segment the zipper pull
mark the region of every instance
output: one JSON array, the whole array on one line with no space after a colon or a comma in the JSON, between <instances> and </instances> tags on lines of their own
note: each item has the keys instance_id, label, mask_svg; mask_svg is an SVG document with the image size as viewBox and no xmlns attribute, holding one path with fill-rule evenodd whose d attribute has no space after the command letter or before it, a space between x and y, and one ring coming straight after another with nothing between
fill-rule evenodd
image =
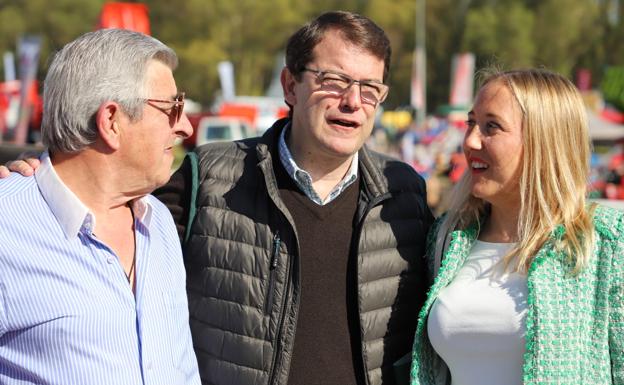
<instances>
[{"instance_id":1,"label":"zipper pull","mask_svg":"<svg viewBox=\"0 0 624 385\"><path fill-rule=\"evenodd\" d=\"M278 262L278 255L280 247L281 241L280 237L279 236L279 232L280 231L276 232L273 238L273 248L272 252L270 268L274 270L277 266Z\"/></svg>"}]
</instances>

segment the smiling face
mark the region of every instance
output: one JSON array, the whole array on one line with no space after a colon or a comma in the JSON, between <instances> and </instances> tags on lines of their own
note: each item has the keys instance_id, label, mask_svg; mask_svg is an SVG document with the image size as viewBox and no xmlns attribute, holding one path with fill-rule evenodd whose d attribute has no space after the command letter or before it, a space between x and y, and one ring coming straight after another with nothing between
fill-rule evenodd
<instances>
[{"instance_id":1,"label":"smiling face","mask_svg":"<svg viewBox=\"0 0 624 385\"><path fill-rule=\"evenodd\" d=\"M124 137L122 144L124 163L137 189L144 189L148 192L166 183L169 179L174 155L172 149L177 137L185 138L192 134L192 128L184 112L177 123L172 116L172 104L155 102L144 103L142 118L135 122L129 122L126 117L123 122L126 126L122 133ZM176 84L171 69L160 61L153 60L148 64L146 76L146 98L162 100L173 100L177 92Z\"/></svg>"},{"instance_id":2,"label":"smiling face","mask_svg":"<svg viewBox=\"0 0 624 385\"><path fill-rule=\"evenodd\" d=\"M316 160L330 162L347 162L359 150L372 131L377 105L361 102L359 85L356 83L343 94L339 95L324 91L315 73L307 71L300 73L301 78L298 82L288 69L283 69L282 81L286 101L293 107L292 129L289 145L297 161L312 162ZM352 44L342 36L341 31L329 30L313 50L313 60L305 67L317 71L328 71L346 75L356 80L371 80L382 82L384 70L384 61L359 47Z\"/></svg>"},{"instance_id":3,"label":"smiling face","mask_svg":"<svg viewBox=\"0 0 624 385\"><path fill-rule=\"evenodd\" d=\"M519 189L519 182L521 174L523 149L522 124L522 113L520 107L508 87L501 81L495 81L487 84L479 91L472 110L469 114L468 127L463 143L463 147L471 175L471 192L475 197L480 198L490 203L493 207L506 208L518 207L520 200Z\"/></svg>"}]
</instances>

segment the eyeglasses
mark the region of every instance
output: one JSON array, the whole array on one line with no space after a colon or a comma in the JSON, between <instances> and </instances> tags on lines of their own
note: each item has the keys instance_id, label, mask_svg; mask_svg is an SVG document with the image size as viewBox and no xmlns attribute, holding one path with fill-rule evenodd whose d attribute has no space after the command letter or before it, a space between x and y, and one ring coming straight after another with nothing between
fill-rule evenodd
<instances>
[{"instance_id":1,"label":"eyeglasses","mask_svg":"<svg viewBox=\"0 0 624 385\"><path fill-rule=\"evenodd\" d=\"M377 105L381 103L386 99L389 90L389 86L380 82L372 80L356 80L346 75L329 71L325 71L303 68L303 71L311 72L316 75L317 80L321 85L321 90L332 94L341 96L347 92L354 83L359 83L361 101L368 104Z\"/></svg>"},{"instance_id":2,"label":"eyeglasses","mask_svg":"<svg viewBox=\"0 0 624 385\"><path fill-rule=\"evenodd\" d=\"M171 122L176 123L180 121L184 107L184 103L185 93L181 92L175 96L174 100L144 99L145 102L160 110L169 116ZM171 104L171 108L161 108L151 103L166 103ZM167 112L168 109L171 112Z\"/></svg>"}]
</instances>

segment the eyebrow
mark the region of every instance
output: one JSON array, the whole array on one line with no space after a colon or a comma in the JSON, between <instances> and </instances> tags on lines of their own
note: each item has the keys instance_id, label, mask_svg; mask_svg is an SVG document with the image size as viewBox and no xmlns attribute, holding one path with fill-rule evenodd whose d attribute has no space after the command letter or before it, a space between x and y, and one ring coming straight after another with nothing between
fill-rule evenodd
<instances>
[{"instance_id":1,"label":"eyebrow","mask_svg":"<svg viewBox=\"0 0 624 385\"><path fill-rule=\"evenodd\" d=\"M150 100L158 102L168 102L175 103L179 101L177 100L176 99L184 92L179 92L174 95L169 97L171 100L155 98L147 98L147 100Z\"/></svg>"},{"instance_id":2,"label":"eyebrow","mask_svg":"<svg viewBox=\"0 0 624 385\"><path fill-rule=\"evenodd\" d=\"M492 113L488 113L487 112L486 117L491 118L498 119L496 120L506 121L502 117L496 114ZM468 112L469 117L471 115L476 115L476 114L473 109Z\"/></svg>"},{"instance_id":3,"label":"eyebrow","mask_svg":"<svg viewBox=\"0 0 624 385\"><path fill-rule=\"evenodd\" d=\"M500 116L492 113L488 113L487 112L486 117L490 118L494 118L495 119L506 123L506 120Z\"/></svg>"},{"instance_id":4,"label":"eyebrow","mask_svg":"<svg viewBox=\"0 0 624 385\"><path fill-rule=\"evenodd\" d=\"M370 82L382 84L386 84L381 80L372 78L362 79L356 79L352 76L345 73L339 70L328 69L326 70L321 70L321 72L331 73L344 76L358 81L361 82Z\"/></svg>"}]
</instances>

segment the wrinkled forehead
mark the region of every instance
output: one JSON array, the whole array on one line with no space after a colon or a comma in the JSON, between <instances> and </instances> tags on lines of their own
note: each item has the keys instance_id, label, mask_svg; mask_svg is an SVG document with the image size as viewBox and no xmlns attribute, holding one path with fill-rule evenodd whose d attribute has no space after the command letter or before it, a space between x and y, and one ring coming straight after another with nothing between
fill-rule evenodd
<instances>
[{"instance_id":1,"label":"wrinkled forehead","mask_svg":"<svg viewBox=\"0 0 624 385\"><path fill-rule=\"evenodd\" d=\"M323 43L330 42L340 47L356 53L364 58L367 57L373 57L383 62L385 58L373 49L369 47L366 47L366 43L364 41L355 39L351 37L341 29L334 27L335 28L330 28L325 31L322 36L313 48L313 58L317 47Z\"/></svg>"},{"instance_id":2,"label":"wrinkled forehead","mask_svg":"<svg viewBox=\"0 0 624 385\"><path fill-rule=\"evenodd\" d=\"M317 65L320 69L340 72L357 79L366 79L382 81L384 72L384 61L372 52L364 47L350 40L341 31L335 30L326 32L321 40L313 49L310 63Z\"/></svg>"},{"instance_id":3,"label":"wrinkled forehead","mask_svg":"<svg viewBox=\"0 0 624 385\"><path fill-rule=\"evenodd\" d=\"M177 90L175 80L173 76L172 68L166 63L156 59L151 59L146 66L146 71L144 77L144 85L148 91L163 92L167 95L171 96L175 95Z\"/></svg>"}]
</instances>

